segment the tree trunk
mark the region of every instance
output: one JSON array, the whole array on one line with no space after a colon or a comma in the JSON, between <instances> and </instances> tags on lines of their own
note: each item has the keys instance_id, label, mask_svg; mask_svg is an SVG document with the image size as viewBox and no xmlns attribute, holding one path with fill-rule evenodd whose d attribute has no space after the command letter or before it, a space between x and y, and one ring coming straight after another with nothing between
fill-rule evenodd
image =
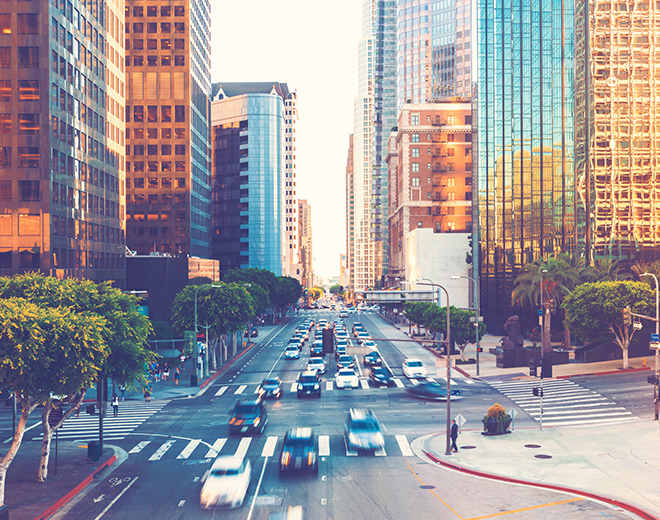
<instances>
[{"instance_id":1,"label":"tree trunk","mask_svg":"<svg viewBox=\"0 0 660 520\"><path fill-rule=\"evenodd\" d=\"M571 350L571 340L570 329L567 327L565 327L564 332L565 337L564 340L564 349L567 350Z\"/></svg>"},{"instance_id":2,"label":"tree trunk","mask_svg":"<svg viewBox=\"0 0 660 520\"><path fill-rule=\"evenodd\" d=\"M542 332L544 341L542 341L543 347L543 353L552 352L551 339L550 331L551 321L551 315L550 310L546 305L544 309L543 331Z\"/></svg>"}]
</instances>

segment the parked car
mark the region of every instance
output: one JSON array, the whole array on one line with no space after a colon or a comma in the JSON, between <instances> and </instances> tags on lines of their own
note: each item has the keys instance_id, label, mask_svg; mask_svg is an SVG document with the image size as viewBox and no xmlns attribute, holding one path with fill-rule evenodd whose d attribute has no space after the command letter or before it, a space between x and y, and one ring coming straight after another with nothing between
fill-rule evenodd
<instances>
[{"instance_id":1,"label":"parked car","mask_svg":"<svg viewBox=\"0 0 660 520\"><path fill-rule=\"evenodd\" d=\"M382 366L378 366L371 369L369 375L369 382L374 386L391 386L395 385L393 373L387 368Z\"/></svg>"},{"instance_id":2,"label":"parked car","mask_svg":"<svg viewBox=\"0 0 660 520\"><path fill-rule=\"evenodd\" d=\"M308 362L306 370L309 371L315 372L319 374L323 374L326 372L326 368L325 361L320 357L311 357Z\"/></svg>"},{"instance_id":3,"label":"parked car","mask_svg":"<svg viewBox=\"0 0 660 520\"><path fill-rule=\"evenodd\" d=\"M299 359L300 355L300 350L301 350L297 344L289 344L286 348L284 354L285 359Z\"/></svg>"},{"instance_id":4,"label":"parked car","mask_svg":"<svg viewBox=\"0 0 660 520\"><path fill-rule=\"evenodd\" d=\"M345 424L345 440L346 444L349 449L373 451L383 449L384 445L384 439L381 427L376 417L371 410L365 409L350 409Z\"/></svg>"},{"instance_id":5,"label":"parked car","mask_svg":"<svg viewBox=\"0 0 660 520\"><path fill-rule=\"evenodd\" d=\"M340 355L337 359L337 368L338 370L342 368L354 368L355 366L355 362L352 356L348 355Z\"/></svg>"},{"instance_id":6,"label":"parked car","mask_svg":"<svg viewBox=\"0 0 660 520\"><path fill-rule=\"evenodd\" d=\"M363 362L364 366L380 366L382 363L382 359L378 351L374 350L363 356Z\"/></svg>"},{"instance_id":7,"label":"parked car","mask_svg":"<svg viewBox=\"0 0 660 520\"><path fill-rule=\"evenodd\" d=\"M283 384L279 376L274 378L265 378L259 387L258 392L259 396L264 397L268 397L272 396L279 399L283 394Z\"/></svg>"},{"instance_id":8,"label":"parked car","mask_svg":"<svg viewBox=\"0 0 660 520\"><path fill-rule=\"evenodd\" d=\"M347 368L341 368L336 374L335 379L335 383L337 388L344 388L348 387L353 388L357 388L359 385L359 381L358 377L356 373L353 369Z\"/></svg>"},{"instance_id":9,"label":"parked car","mask_svg":"<svg viewBox=\"0 0 660 520\"><path fill-rule=\"evenodd\" d=\"M426 381L414 386L406 388L407 392L412 396L418 398L445 401L447 400L447 391L446 386L440 384L434 381ZM450 392L451 398L450 400L455 400L462 399L462 390L457 388L456 389L452 388Z\"/></svg>"},{"instance_id":10,"label":"parked car","mask_svg":"<svg viewBox=\"0 0 660 520\"><path fill-rule=\"evenodd\" d=\"M404 375L409 378L413 378L426 377L427 374L426 369L420 359L411 359L413 358L405 360L402 366Z\"/></svg>"},{"instance_id":11,"label":"parked car","mask_svg":"<svg viewBox=\"0 0 660 520\"><path fill-rule=\"evenodd\" d=\"M318 461L319 457L317 439L311 428L305 427L297 427L289 430L284 437L280 457L280 464L279 469L280 473L294 470L303 471L310 471L318 475Z\"/></svg>"},{"instance_id":12,"label":"parked car","mask_svg":"<svg viewBox=\"0 0 660 520\"><path fill-rule=\"evenodd\" d=\"M267 411L266 407L260 397L255 399L243 399L239 401L229 413L230 417L229 422L229 435L239 433L244 434L257 433L262 434L268 422Z\"/></svg>"},{"instance_id":13,"label":"parked car","mask_svg":"<svg viewBox=\"0 0 660 520\"><path fill-rule=\"evenodd\" d=\"M200 505L204 510L218 507L240 507L243 503L251 479L251 465L247 458L232 456L219 456L214 461L207 475L200 494Z\"/></svg>"},{"instance_id":14,"label":"parked car","mask_svg":"<svg viewBox=\"0 0 660 520\"><path fill-rule=\"evenodd\" d=\"M297 381L297 396L300 397L304 395L315 395L320 398L321 392L320 378L316 372L306 371L299 374Z\"/></svg>"}]
</instances>

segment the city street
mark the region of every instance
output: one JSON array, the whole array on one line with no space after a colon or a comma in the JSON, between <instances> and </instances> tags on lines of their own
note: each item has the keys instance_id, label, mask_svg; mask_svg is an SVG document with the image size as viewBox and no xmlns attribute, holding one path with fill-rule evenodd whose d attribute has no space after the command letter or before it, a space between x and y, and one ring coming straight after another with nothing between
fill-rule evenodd
<instances>
[{"instance_id":1,"label":"city street","mask_svg":"<svg viewBox=\"0 0 660 520\"><path fill-rule=\"evenodd\" d=\"M362 365L363 348L352 344L347 351L356 357L361 375L359 388L339 390L334 387L334 355L325 355L329 370L322 377L322 397L296 398L295 379L308 362L310 341L306 342L299 360L285 360L282 355L286 342L304 318L303 312L269 334L195 398L176 399L150 413L148 417L106 442L116 448L119 461L114 469L53 517L70 519L187 518L267 519L271 512L282 511L288 506L303 505L306 519L442 518L476 519L515 512L515 519L576 518L627 518L631 517L606 505L570 495L476 478L436 466L422 454L419 438L445 430L446 403L411 398L405 389L414 384L402 375L401 364L406 356L421 358L429 371L428 376L445 385L442 373L436 374L433 356L414 343L379 340L378 349L399 382L392 388L370 388L366 379L368 371ZM203 479L216 455L246 454L253 467L244 505L234 510L200 511L199 497ZM255 397L258 385L267 376L279 376L285 384L282 399L267 399L268 423L262 436L228 436L228 413L240 397ZM318 436L320 460L318 476L306 474L278 475L278 462L283 436L291 426L310 426ZM461 400L451 402L452 418L460 413L467 421L463 430L481 430L481 421L487 408L497 401L510 410L518 397L507 398L488 383L468 380L453 371L451 384L464 392ZM384 449L371 453L353 452L344 443L344 423L349 408L370 408L380 421L385 439ZM349 332L352 322L359 319L373 338L403 339L407 336L375 314L350 315L345 321ZM538 421L516 406L515 428L534 428ZM633 380L612 378L607 381L608 394L616 395L615 384L630 385ZM605 386L596 383L597 378L582 378L580 382L604 392ZM320 311L306 315L333 320L337 313ZM631 411L638 415L648 414L649 405ZM66 430L71 442L75 442L75 427ZM39 435L25 437L34 443Z\"/></svg>"}]
</instances>

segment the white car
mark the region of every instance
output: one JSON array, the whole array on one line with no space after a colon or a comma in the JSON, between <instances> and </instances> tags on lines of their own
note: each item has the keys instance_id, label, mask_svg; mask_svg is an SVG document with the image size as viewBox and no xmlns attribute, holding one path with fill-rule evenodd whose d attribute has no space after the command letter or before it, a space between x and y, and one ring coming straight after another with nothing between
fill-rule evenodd
<instances>
[{"instance_id":1,"label":"white car","mask_svg":"<svg viewBox=\"0 0 660 520\"><path fill-rule=\"evenodd\" d=\"M306 370L316 372L323 375L326 371L326 366L323 358L319 357L313 357L309 359L307 365Z\"/></svg>"},{"instance_id":2,"label":"white car","mask_svg":"<svg viewBox=\"0 0 660 520\"><path fill-rule=\"evenodd\" d=\"M298 346L294 344L291 344L286 347L284 354L285 359L299 359L300 357L300 350Z\"/></svg>"},{"instance_id":3,"label":"white car","mask_svg":"<svg viewBox=\"0 0 660 520\"><path fill-rule=\"evenodd\" d=\"M353 388L358 388L359 384L359 379L356 373L353 369L340 369L337 373L335 377L335 381L337 389L346 387Z\"/></svg>"},{"instance_id":4,"label":"white car","mask_svg":"<svg viewBox=\"0 0 660 520\"><path fill-rule=\"evenodd\" d=\"M370 340L365 340L362 344L363 347L366 347L372 350L376 350L377 346L375 342L373 340L369 339Z\"/></svg>"},{"instance_id":5,"label":"white car","mask_svg":"<svg viewBox=\"0 0 660 520\"><path fill-rule=\"evenodd\" d=\"M200 494L200 506L204 509L219 507L240 507L243 503L250 482L251 472L251 465L247 458L232 456L219 456L215 460L206 478Z\"/></svg>"},{"instance_id":6,"label":"white car","mask_svg":"<svg viewBox=\"0 0 660 520\"><path fill-rule=\"evenodd\" d=\"M357 336L356 340L358 344L361 344L365 341L371 339L369 333L365 332L359 332Z\"/></svg>"},{"instance_id":7,"label":"white car","mask_svg":"<svg viewBox=\"0 0 660 520\"><path fill-rule=\"evenodd\" d=\"M420 359L406 359L402 366L404 375L409 378L415 378L426 377L427 375L426 369Z\"/></svg>"}]
</instances>

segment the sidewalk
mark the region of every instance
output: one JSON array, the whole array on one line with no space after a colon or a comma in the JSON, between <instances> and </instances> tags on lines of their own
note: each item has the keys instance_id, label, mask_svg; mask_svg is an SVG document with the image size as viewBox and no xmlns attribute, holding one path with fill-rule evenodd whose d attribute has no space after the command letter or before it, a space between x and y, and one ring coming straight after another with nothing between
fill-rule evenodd
<instances>
[{"instance_id":1,"label":"sidewalk","mask_svg":"<svg viewBox=\"0 0 660 520\"><path fill-rule=\"evenodd\" d=\"M87 444L60 440L56 449L55 435L52 438L48 478L46 483L38 483L36 479L41 448L41 442L24 440L11 464L7 473L5 496L5 504L9 507L9 520L45 520L50 517L97 478L103 478L110 474L116 466L114 453L111 441L104 443L104 450L99 462L87 461ZM275 328L274 326L261 326L259 330L259 336L253 340L252 345L240 352L210 377L196 386L190 386L190 375L193 374L192 362L188 360L186 370L182 372L179 385L175 386L171 373L169 381L152 382L152 401L166 400L196 396L214 379L223 372L257 343L265 342ZM126 392L126 400L144 400L142 391ZM2 453L6 453L9 443L4 443ZM32 413L31 417L37 416L41 412L37 410Z\"/></svg>"}]
</instances>

